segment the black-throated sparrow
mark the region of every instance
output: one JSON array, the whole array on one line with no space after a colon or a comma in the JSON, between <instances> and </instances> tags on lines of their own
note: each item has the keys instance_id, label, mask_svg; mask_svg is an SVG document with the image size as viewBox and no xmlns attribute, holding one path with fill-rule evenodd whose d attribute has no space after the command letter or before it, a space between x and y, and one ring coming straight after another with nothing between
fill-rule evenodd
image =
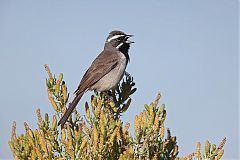
<instances>
[{"instance_id":1,"label":"black-throated sparrow","mask_svg":"<svg viewBox=\"0 0 240 160\"><path fill-rule=\"evenodd\" d=\"M104 49L97 57L92 63L84 75L75 93L75 97L63 116L60 120L58 124L63 127L69 117L78 103L85 92L89 90L94 90L100 92L107 91L116 87L119 82L122 78L129 60L128 50L133 42L127 39L133 35L128 35L121 31L112 31L107 38L105 44Z\"/></svg>"}]
</instances>

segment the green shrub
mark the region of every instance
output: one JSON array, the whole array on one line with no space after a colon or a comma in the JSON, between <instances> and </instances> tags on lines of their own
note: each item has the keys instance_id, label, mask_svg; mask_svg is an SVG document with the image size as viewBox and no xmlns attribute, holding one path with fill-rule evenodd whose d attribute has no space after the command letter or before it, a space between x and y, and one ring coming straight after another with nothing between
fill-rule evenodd
<instances>
[{"instance_id":1,"label":"green shrub","mask_svg":"<svg viewBox=\"0 0 240 160\"><path fill-rule=\"evenodd\" d=\"M195 153L190 154L185 157L177 157L178 153L178 147L176 137L171 135L170 130L165 128L164 122L166 118L166 110L164 104L159 104L160 93L158 93L155 101L148 105L145 105L145 109L138 115L135 116L134 125L134 137L129 132L130 123L122 124L121 116L129 107L131 103L131 96L136 90L134 81L130 75L126 75L124 79L118 87L109 93L95 93L91 97L91 101L85 103L85 114L83 117L76 109L63 128L57 127L57 122L61 117L65 111L68 104L68 98L69 96L65 82L63 80L63 74L60 74L58 79L53 77L47 65L45 66L49 76L46 82L48 97L55 113L50 123L49 115L46 113L44 119L37 108L38 129L33 130L28 127L27 123L24 122L26 133L16 136L16 122L13 122L12 132L12 136L9 142L14 158L21 160L30 159L34 160L41 159L56 159L61 160L66 159L101 160L113 160L117 159L122 160L150 159L171 160L176 159L180 160L203 159L207 159L216 160L221 158L224 152L223 147L226 141L225 137L217 148L215 144L211 144L206 140L204 151L201 152L200 142L197 145Z\"/></svg>"}]
</instances>

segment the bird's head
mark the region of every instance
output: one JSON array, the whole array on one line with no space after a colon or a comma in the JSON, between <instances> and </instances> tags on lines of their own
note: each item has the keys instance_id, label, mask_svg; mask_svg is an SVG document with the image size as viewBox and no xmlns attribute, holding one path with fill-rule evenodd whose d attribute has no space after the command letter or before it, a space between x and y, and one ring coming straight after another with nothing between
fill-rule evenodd
<instances>
[{"instance_id":1,"label":"bird's head","mask_svg":"<svg viewBox=\"0 0 240 160\"><path fill-rule=\"evenodd\" d=\"M128 53L128 49L129 49L131 43L135 43L134 42L129 40L129 38L133 36L134 35L130 35L123 33L125 32L119 31L113 31L111 32L110 32L108 37L107 38L105 43L105 47L107 46L111 46L115 48L116 48L123 53Z\"/></svg>"}]
</instances>

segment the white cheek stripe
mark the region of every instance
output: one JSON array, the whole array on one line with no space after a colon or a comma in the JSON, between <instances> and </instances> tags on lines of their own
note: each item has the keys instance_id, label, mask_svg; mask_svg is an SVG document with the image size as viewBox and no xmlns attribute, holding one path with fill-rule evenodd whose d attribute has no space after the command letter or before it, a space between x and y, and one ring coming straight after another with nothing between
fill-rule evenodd
<instances>
[{"instance_id":1,"label":"white cheek stripe","mask_svg":"<svg viewBox=\"0 0 240 160\"><path fill-rule=\"evenodd\" d=\"M124 43L122 42L115 48L119 49Z\"/></svg>"},{"instance_id":2,"label":"white cheek stripe","mask_svg":"<svg viewBox=\"0 0 240 160\"><path fill-rule=\"evenodd\" d=\"M107 42L109 42L114 39L116 39L125 35L116 35L112 37L107 40Z\"/></svg>"}]
</instances>

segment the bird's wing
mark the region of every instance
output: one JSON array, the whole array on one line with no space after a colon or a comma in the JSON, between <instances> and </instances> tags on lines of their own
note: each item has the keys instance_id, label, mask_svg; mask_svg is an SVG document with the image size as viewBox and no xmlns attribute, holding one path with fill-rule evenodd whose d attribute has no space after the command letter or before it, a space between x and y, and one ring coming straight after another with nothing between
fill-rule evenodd
<instances>
[{"instance_id":1,"label":"bird's wing","mask_svg":"<svg viewBox=\"0 0 240 160\"><path fill-rule=\"evenodd\" d=\"M86 90L101 79L104 76L117 66L119 57L117 56L119 55L110 51L104 50L106 51L101 52L95 60L94 60L89 68L84 75L79 85L77 90L74 92L77 94L85 91Z\"/></svg>"}]
</instances>

